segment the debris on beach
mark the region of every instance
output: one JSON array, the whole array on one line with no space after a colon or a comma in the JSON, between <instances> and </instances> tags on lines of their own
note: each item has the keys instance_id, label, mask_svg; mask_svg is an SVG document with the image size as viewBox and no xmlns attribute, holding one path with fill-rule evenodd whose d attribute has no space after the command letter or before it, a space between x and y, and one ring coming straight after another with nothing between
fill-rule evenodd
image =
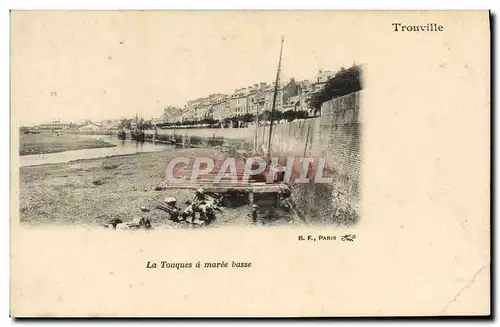
<instances>
[{"instance_id":1,"label":"debris on beach","mask_svg":"<svg viewBox=\"0 0 500 327\"><path fill-rule=\"evenodd\" d=\"M142 217L143 218L137 217L131 222L120 223L116 225L116 229L122 229L120 230L127 229L141 229L139 228L151 229L152 227L151 222L149 219Z\"/></svg>"},{"instance_id":2,"label":"debris on beach","mask_svg":"<svg viewBox=\"0 0 500 327\"><path fill-rule=\"evenodd\" d=\"M149 212L150 210L150 209L144 206L141 206L140 209L142 212Z\"/></svg>"},{"instance_id":3,"label":"debris on beach","mask_svg":"<svg viewBox=\"0 0 500 327\"><path fill-rule=\"evenodd\" d=\"M162 201L154 199L149 199L150 202L155 205L156 208L164 211L169 214L169 219L176 222L186 222L197 225L206 225L216 220L216 211L222 211L221 204L221 199L211 195L207 194L201 189L196 190L194 199L192 201L188 200L181 204L180 205L175 197L167 197Z\"/></svg>"},{"instance_id":4,"label":"debris on beach","mask_svg":"<svg viewBox=\"0 0 500 327\"><path fill-rule=\"evenodd\" d=\"M115 229L117 225L122 223L124 222L120 219L118 218L114 218L105 223L104 226L106 228L111 228Z\"/></svg>"},{"instance_id":5,"label":"debris on beach","mask_svg":"<svg viewBox=\"0 0 500 327\"><path fill-rule=\"evenodd\" d=\"M168 194L164 199L152 198L146 199L152 204L154 209L160 210L166 213L166 219L172 222L180 224L185 223L192 227L196 227L207 226L217 220L225 223L230 217L223 214L225 207L232 208L246 208L250 209L248 214L242 214L252 224L277 224L291 221L294 213L291 209L288 200L290 193L288 189L278 192L262 193L252 194L252 192L238 191L230 189L224 189L218 192L211 189L209 193L203 188L197 188L193 200L180 201L175 197ZM220 218L219 215L225 215Z\"/></svg>"},{"instance_id":6,"label":"debris on beach","mask_svg":"<svg viewBox=\"0 0 500 327\"><path fill-rule=\"evenodd\" d=\"M92 183L93 184L97 186L103 185L104 183L104 179L95 179L97 180L93 180Z\"/></svg>"},{"instance_id":7,"label":"debris on beach","mask_svg":"<svg viewBox=\"0 0 500 327\"><path fill-rule=\"evenodd\" d=\"M166 187L161 185L157 185L155 188L155 191L162 191L166 190Z\"/></svg>"},{"instance_id":8,"label":"debris on beach","mask_svg":"<svg viewBox=\"0 0 500 327\"><path fill-rule=\"evenodd\" d=\"M104 163L102 167L107 170L113 170L121 168L121 167L125 165L121 164L123 165L115 164L108 164Z\"/></svg>"},{"instance_id":9,"label":"debris on beach","mask_svg":"<svg viewBox=\"0 0 500 327\"><path fill-rule=\"evenodd\" d=\"M139 217L134 218L133 221L127 222L123 222L120 218L116 218L116 217L109 220L104 224L102 225L106 228L115 229L141 229L139 228L151 229L152 227L151 221L149 218Z\"/></svg>"}]
</instances>

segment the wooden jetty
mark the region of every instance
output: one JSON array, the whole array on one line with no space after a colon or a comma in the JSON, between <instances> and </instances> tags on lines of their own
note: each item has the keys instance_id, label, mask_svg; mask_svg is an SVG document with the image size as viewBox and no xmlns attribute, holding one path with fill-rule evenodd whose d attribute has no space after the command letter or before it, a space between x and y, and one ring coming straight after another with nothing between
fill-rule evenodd
<instances>
[{"instance_id":1,"label":"wooden jetty","mask_svg":"<svg viewBox=\"0 0 500 327\"><path fill-rule=\"evenodd\" d=\"M174 174L177 180L166 180L160 185L167 189L188 189L195 190L201 188L208 193L215 193L223 195L240 194L244 196L248 196L248 202L254 205L254 199L258 199L257 203L261 201L276 203L281 196L286 196L290 194L290 189L287 184L273 181L272 183L265 182L265 174L256 177L252 176L247 180L243 180L244 169L245 169L244 161L241 159L236 161L236 176L237 180L233 180L225 178L217 180L218 170L222 161L217 161L217 166L211 173L202 175L195 180L190 179L193 169L193 164L192 162L184 168L177 171Z\"/></svg>"}]
</instances>

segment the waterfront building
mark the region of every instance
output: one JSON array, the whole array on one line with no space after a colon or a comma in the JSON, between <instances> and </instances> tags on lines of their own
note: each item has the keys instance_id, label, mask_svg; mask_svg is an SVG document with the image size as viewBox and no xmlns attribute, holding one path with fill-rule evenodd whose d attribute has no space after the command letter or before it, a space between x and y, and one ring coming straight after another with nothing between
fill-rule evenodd
<instances>
[{"instance_id":1,"label":"waterfront building","mask_svg":"<svg viewBox=\"0 0 500 327\"><path fill-rule=\"evenodd\" d=\"M52 121L54 122L40 124L40 129L53 130L63 130L68 129L71 127L71 123L66 123L62 122L59 120L55 121Z\"/></svg>"},{"instance_id":2,"label":"waterfront building","mask_svg":"<svg viewBox=\"0 0 500 327\"><path fill-rule=\"evenodd\" d=\"M298 93L298 86L293 77L290 80L283 84L279 86L277 90L276 99L275 110L284 111L288 104L290 98L296 96ZM265 88L261 91L257 92L254 98L255 105L252 110L252 113L256 114L257 112L261 113L264 111L271 111L273 102L274 90L274 83L268 85L266 84Z\"/></svg>"},{"instance_id":3,"label":"waterfront building","mask_svg":"<svg viewBox=\"0 0 500 327\"><path fill-rule=\"evenodd\" d=\"M102 127L94 124L90 124L79 127L78 130L81 132L95 132L102 131L103 129Z\"/></svg>"},{"instance_id":4,"label":"waterfront building","mask_svg":"<svg viewBox=\"0 0 500 327\"><path fill-rule=\"evenodd\" d=\"M312 92L317 92L324 88L324 85L325 87L327 81L332 77L334 77L336 72L328 70L319 70L311 86L312 88Z\"/></svg>"},{"instance_id":5,"label":"waterfront building","mask_svg":"<svg viewBox=\"0 0 500 327\"><path fill-rule=\"evenodd\" d=\"M183 114L183 109L178 107L172 106L166 106L164 109L161 119L162 119L162 123L174 123L180 120Z\"/></svg>"},{"instance_id":6,"label":"waterfront building","mask_svg":"<svg viewBox=\"0 0 500 327\"><path fill-rule=\"evenodd\" d=\"M227 117L228 117L230 113L230 109L229 105L228 96L226 96L215 100L213 104L212 115L213 119L218 120L222 120Z\"/></svg>"},{"instance_id":7,"label":"waterfront building","mask_svg":"<svg viewBox=\"0 0 500 327\"><path fill-rule=\"evenodd\" d=\"M164 118L164 116L157 118L152 117L154 118L151 119L151 123L154 125L162 124L166 122Z\"/></svg>"},{"instance_id":8,"label":"waterfront building","mask_svg":"<svg viewBox=\"0 0 500 327\"><path fill-rule=\"evenodd\" d=\"M249 93L247 88L239 88L234 91L234 93L229 96L228 103L228 114L226 118L240 117L246 114L248 109L248 99Z\"/></svg>"},{"instance_id":9,"label":"waterfront building","mask_svg":"<svg viewBox=\"0 0 500 327\"><path fill-rule=\"evenodd\" d=\"M269 83L261 82L247 87L235 89L233 93L229 95L221 94L212 94L206 97L202 97L188 101L183 108L178 108L170 106L164 108L163 120L170 123L188 121L198 121L203 119L210 118L217 120L223 120L227 118L241 117L247 115L251 115L255 116L260 115L265 111L271 111L273 102L274 90L274 83ZM329 79L335 75L335 72L330 70L319 70L314 79L297 82L292 78L280 84L277 90L275 109L283 112L291 110L297 111L302 110L308 111L310 109L308 104L313 94L323 89Z\"/></svg>"}]
</instances>

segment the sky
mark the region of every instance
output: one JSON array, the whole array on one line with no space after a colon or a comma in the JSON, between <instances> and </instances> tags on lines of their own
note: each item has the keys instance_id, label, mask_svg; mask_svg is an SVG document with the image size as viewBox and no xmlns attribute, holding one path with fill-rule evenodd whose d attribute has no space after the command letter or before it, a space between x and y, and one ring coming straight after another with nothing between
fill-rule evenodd
<instances>
[{"instance_id":1,"label":"sky","mask_svg":"<svg viewBox=\"0 0 500 327\"><path fill-rule=\"evenodd\" d=\"M215 93L229 94L235 89L261 82L273 82L278 62L281 35L284 39L282 70L282 78L312 79L319 69L335 70L357 63L363 63L363 44L345 30L351 26L355 29L361 15L347 15L340 12L230 11L15 11L11 13L11 110L19 119L20 124L34 124L53 121L77 122L85 119L98 120L138 116L146 118L160 117L166 105L183 106L189 100Z\"/></svg>"}]
</instances>

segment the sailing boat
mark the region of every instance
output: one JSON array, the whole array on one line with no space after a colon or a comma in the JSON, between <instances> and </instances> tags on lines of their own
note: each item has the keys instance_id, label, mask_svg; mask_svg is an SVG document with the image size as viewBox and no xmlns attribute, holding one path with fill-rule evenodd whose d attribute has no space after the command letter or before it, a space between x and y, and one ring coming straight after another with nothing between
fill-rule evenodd
<instances>
[{"instance_id":1,"label":"sailing boat","mask_svg":"<svg viewBox=\"0 0 500 327\"><path fill-rule=\"evenodd\" d=\"M264 153L269 157L270 157L272 149L272 137L274 120L276 105L277 96L280 80L281 67L284 39L285 38L281 37L281 45L278 66L274 87L273 94L273 99L271 113L271 117L269 129L269 135L267 144L267 148ZM259 122L259 116L257 113L257 124L255 133L255 151L262 150L258 146ZM264 143L264 138L263 141Z\"/></svg>"},{"instance_id":2,"label":"sailing boat","mask_svg":"<svg viewBox=\"0 0 500 327\"><path fill-rule=\"evenodd\" d=\"M273 129L274 119L276 108L276 104L277 96L280 80L281 65L283 48L284 39L282 36L281 41L281 45L278 66L274 87L272 107L271 110L271 119L269 127L269 134L267 142L267 149L257 148L257 142L259 130L258 115L257 116L257 123L255 139L255 151L258 153L264 152L262 157L266 163L266 168L261 174L255 175L251 177L254 181L267 182L267 177L268 173L271 168L271 161L272 143ZM277 180L271 181L271 183L275 183L283 180L284 173L283 172L276 174L278 175ZM264 137L262 141L264 142Z\"/></svg>"},{"instance_id":3,"label":"sailing boat","mask_svg":"<svg viewBox=\"0 0 500 327\"><path fill-rule=\"evenodd\" d=\"M282 36L281 41L281 46L279 60L275 83L274 88L273 100L271 114L271 118L268 143L267 151L267 155L270 156L272 148L271 149L272 143L272 135L274 119L275 110L277 95L278 90L279 86L279 82L281 67L282 55L284 39Z\"/></svg>"}]
</instances>

